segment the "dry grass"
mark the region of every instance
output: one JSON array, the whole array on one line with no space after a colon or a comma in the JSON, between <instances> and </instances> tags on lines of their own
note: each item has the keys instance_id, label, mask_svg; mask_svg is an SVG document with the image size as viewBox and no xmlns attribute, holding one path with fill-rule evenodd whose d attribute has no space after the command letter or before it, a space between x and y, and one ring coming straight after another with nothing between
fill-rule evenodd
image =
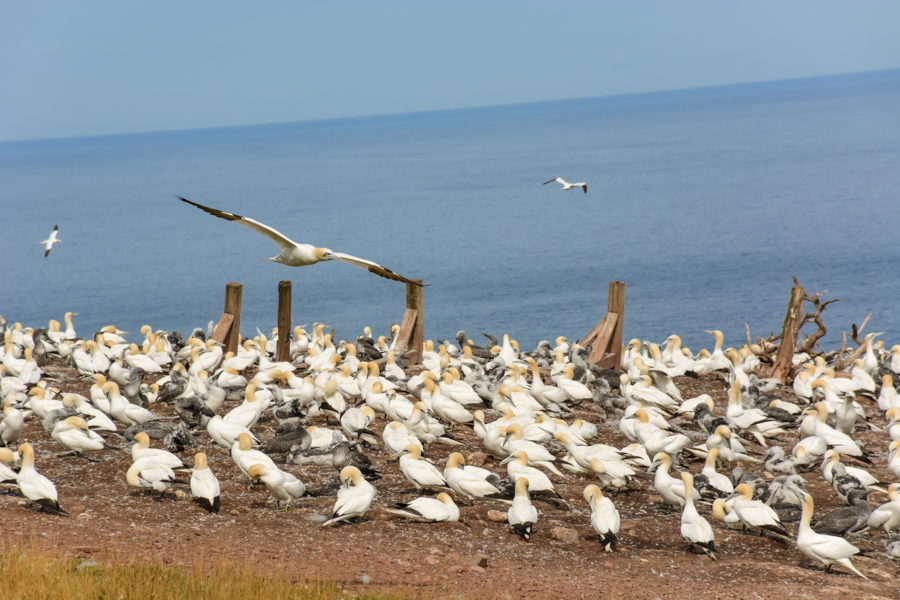
<instances>
[{"instance_id":1,"label":"dry grass","mask_svg":"<svg viewBox=\"0 0 900 600\"><path fill-rule=\"evenodd\" d=\"M102 563L62 556L33 539L26 547L0 544L0 587L4 600L29 600L33 599L78 600L106 599L115 600L179 599L188 600L335 600L347 598L348 594L338 582L322 580L299 581L283 571L264 576L257 569L223 560L199 561L192 569L184 569L117 559ZM413 597L407 593L401 596L363 593L352 597L369 600L385 600Z\"/></svg>"}]
</instances>

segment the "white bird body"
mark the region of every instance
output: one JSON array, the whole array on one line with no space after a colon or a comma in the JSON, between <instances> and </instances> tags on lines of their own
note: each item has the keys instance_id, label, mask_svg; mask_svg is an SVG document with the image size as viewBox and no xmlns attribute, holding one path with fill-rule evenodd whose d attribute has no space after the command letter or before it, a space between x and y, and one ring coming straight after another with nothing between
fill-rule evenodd
<instances>
[{"instance_id":1,"label":"white bird body","mask_svg":"<svg viewBox=\"0 0 900 600\"><path fill-rule=\"evenodd\" d=\"M159 419L156 415L148 410L141 407L130 403L120 395L118 384L111 381L106 383L103 387L104 392L106 392L110 403L110 413L113 418L129 426Z\"/></svg>"},{"instance_id":2,"label":"white bird body","mask_svg":"<svg viewBox=\"0 0 900 600\"><path fill-rule=\"evenodd\" d=\"M54 244L63 241L57 237L58 233L58 225L56 225L50 235L48 239L39 242L44 245L45 249L45 258L49 255L51 251Z\"/></svg>"},{"instance_id":3,"label":"white bird body","mask_svg":"<svg viewBox=\"0 0 900 600\"><path fill-rule=\"evenodd\" d=\"M746 482L736 486L735 492L738 496L733 501L733 511L745 526L766 529L786 536L786 532L781 524L777 513L769 506L757 500L752 500L753 490Z\"/></svg>"},{"instance_id":4,"label":"white bird body","mask_svg":"<svg viewBox=\"0 0 900 600\"><path fill-rule=\"evenodd\" d=\"M890 534L891 531L900 529L900 484L894 483L888 488L889 502L883 504L874 510L867 521L867 525L869 529L881 529Z\"/></svg>"},{"instance_id":5,"label":"white bird body","mask_svg":"<svg viewBox=\"0 0 900 600\"><path fill-rule=\"evenodd\" d=\"M387 512L420 522L457 522L459 518L459 509L447 493L441 493L435 498L420 497L405 505L400 509L386 509Z\"/></svg>"},{"instance_id":6,"label":"white bird body","mask_svg":"<svg viewBox=\"0 0 900 600\"><path fill-rule=\"evenodd\" d=\"M470 500L501 495L499 490L479 475L465 469L462 455L458 453L451 453L446 464L444 475L447 485L457 493Z\"/></svg>"},{"instance_id":7,"label":"white bird body","mask_svg":"<svg viewBox=\"0 0 900 600\"><path fill-rule=\"evenodd\" d=\"M220 503L220 485L214 474L208 467L206 454L202 452L195 454L195 461L191 476L190 484L192 495L202 507L211 512L218 512Z\"/></svg>"},{"instance_id":8,"label":"white bird body","mask_svg":"<svg viewBox=\"0 0 900 600\"><path fill-rule=\"evenodd\" d=\"M234 462L243 473L249 477L249 468L255 464L260 464L272 470L278 470L277 466L269 456L262 452L252 448L252 439L248 433L241 433L238 437L238 439L231 448L231 456Z\"/></svg>"},{"instance_id":9,"label":"white bird body","mask_svg":"<svg viewBox=\"0 0 900 600\"><path fill-rule=\"evenodd\" d=\"M674 506L682 507L685 505L686 489L683 480L672 477L669 473L671 466L671 459L667 453L660 453L654 456L654 461L651 466L651 470L656 469L654 481L654 486L658 493L665 503ZM692 498L696 500L700 500L700 494L693 488L691 488Z\"/></svg>"},{"instance_id":10,"label":"white bird body","mask_svg":"<svg viewBox=\"0 0 900 600\"><path fill-rule=\"evenodd\" d=\"M258 463L249 466L248 475L253 479L258 479L266 485L270 492L276 499L276 505L280 507L281 502L285 501L284 510L286 510L294 499L301 497L306 491L305 485L295 476L288 472L262 464Z\"/></svg>"},{"instance_id":11,"label":"white bird body","mask_svg":"<svg viewBox=\"0 0 900 600\"><path fill-rule=\"evenodd\" d=\"M560 190L570 190L577 187L583 188L584 193L587 193L587 187L586 183L582 182L576 183L569 183L559 177L551 180L544 183L543 185L546 185L550 183L557 182L561 183L563 186Z\"/></svg>"},{"instance_id":12,"label":"white bird body","mask_svg":"<svg viewBox=\"0 0 900 600\"><path fill-rule=\"evenodd\" d=\"M399 467L404 476L415 486L418 491L430 487L439 487L446 486L446 482L444 478L434 465L426 461L420 460L421 452L421 448L413 444L409 444L401 453L399 460Z\"/></svg>"},{"instance_id":13,"label":"white bird body","mask_svg":"<svg viewBox=\"0 0 900 600\"><path fill-rule=\"evenodd\" d=\"M245 433L252 436L252 441L259 442L246 427L235 423L229 423L224 421L221 416L217 415L210 419L207 425L207 431L212 439L223 448L230 450L238 439L241 433Z\"/></svg>"},{"instance_id":14,"label":"white bird body","mask_svg":"<svg viewBox=\"0 0 900 600\"><path fill-rule=\"evenodd\" d=\"M144 457L134 462L128 470L126 474L126 482L133 487L144 488L148 488L164 494L175 481L175 475L173 470L165 465L159 462L153 457Z\"/></svg>"},{"instance_id":15,"label":"white bird body","mask_svg":"<svg viewBox=\"0 0 900 600\"><path fill-rule=\"evenodd\" d=\"M166 466L172 469L180 469L184 466L181 460L173 454L165 450L150 447L150 439L146 432L140 432L134 437L135 442L132 448L132 460L136 461L142 458L154 458L157 462Z\"/></svg>"},{"instance_id":16,"label":"white bird body","mask_svg":"<svg viewBox=\"0 0 900 600\"><path fill-rule=\"evenodd\" d=\"M861 577L868 579L854 567L848 558L860 552L857 548L844 539L838 537L816 533L810 526L814 506L812 497L808 494L804 494L804 500L801 519L797 539L797 546L805 555L824 564L826 572L832 563L837 563L851 570Z\"/></svg>"},{"instance_id":17,"label":"white bird body","mask_svg":"<svg viewBox=\"0 0 900 600\"><path fill-rule=\"evenodd\" d=\"M532 526L537 522L538 514L536 509L531 502L528 479L523 477L516 480L515 485L515 496L507 514L508 523L514 528L513 532L523 536L528 541L532 532Z\"/></svg>"},{"instance_id":18,"label":"white bird body","mask_svg":"<svg viewBox=\"0 0 900 600\"><path fill-rule=\"evenodd\" d=\"M620 516L612 501L604 495L598 486L592 484L587 486L583 492L591 507L591 524L595 532L600 536L599 540L606 551L611 551L612 547L617 541L617 537L620 527Z\"/></svg>"},{"instance_id":19,"label":"white bird body","mask_svg":"<svg viewBox=\"0 0 900 600\"><path fill-rule=\"evenodd\" d=\"M397 454L404 450L410 444L417 445L422 448L421 443L416 435L407 428L405 424L396 421L388 424L383 430L382 437L386 447L392 454Z\"/></svg>"},{"instance_id":20,"label":"white bird body","mask_svg":"<svg viewBox=\"0 0 900 600\"><path fill-rule=\"evenodd\" d=\"M56 423L51 433L52 438L70 450L79 454L83 452L102 450L105 446L103 438L89 429L87 424L81 417L73 416L62 420Z\"/></svg>"},{"instance_id":21,"label":"white bird body","mask_svg":"<svg viewBox=\"0 0 900 600\"><path fill-rule=\"evenodd\" d=\"M369 508L377 493L376 489L364 479L358 468L351 466L347 466L341 471L340 478L343 485L337 492L337 500L334 506L331 519L322 525L326 526L337 521L364 515Z\"/></svg>"},{"instance_id":22,"label":"white bird body","mask_svg":"<svg viewBox=\"0 0 900 600\"><path fill-rule=\"evenodd\" d=\"M281 251L278 255L267 260L293 267L309 266L323 261L338 260L366 270L380 276L388 279L421 285L397 274L389 269L370 261L345 254L334 252L326 248L318 248L308 244L298 244L274 229L252 219L200 205L184 198L178 197L183 201L217 217L245 226L273 240L279 247Z\"/></svg>"},{"instance_id":23,"label":"white bird body","mask_svg":"<svg viewBox=\"0 0 900 600\"><path fill-rule=\"evenodd\" d=\"M510 478L514 481L522 477L528 478L529 484L529 489L534 492L543 491L555 492L555 488L549 478L542 472L534 468L527 465L527 456L523 451L518 451L500 463L502 465L507 463L507 472Z\"/></svg>"},{"instance_id":24,"label":"white bird body","mask_svg":"<svg viewBox=\"0 0 900 600\"><path fill-rule=\"evenodd\" d=\"M681 533L683 538L690 544L699 546L708 554L713 558L714 548L714 534L710 525L697 511L693 501L693 495L686 498L681 517ZM691 474L687 472L682 472L682 478L684 489L693 488L693 478Z\"/></svg>"},{"instance_id":25,"label":"white bird body","mask_svg":"<svg viewBox=\"0 0 900 600\"><path fill-rule=\"evenodd\" d=\"M51 480L37 472L34 466L34 454L32 446L26 443L19 447L22 463L15 481L24 497L31 501L51 504L55 509L60 510L57 489Z\"/></svg>"}]
</instances>

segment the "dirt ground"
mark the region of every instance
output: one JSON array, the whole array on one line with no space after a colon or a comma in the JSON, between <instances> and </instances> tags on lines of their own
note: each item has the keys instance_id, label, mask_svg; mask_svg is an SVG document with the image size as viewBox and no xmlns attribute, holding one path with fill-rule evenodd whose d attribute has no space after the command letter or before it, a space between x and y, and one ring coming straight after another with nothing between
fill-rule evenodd
<instances>
[{"instance_id":1,"label":"dirt ground","mask_svg":"<svg viewBox=\"0 0 900 600\"><path fill-rule=\"evenodd\" d=\"M784 543L734 532L712 518L708 505L699 509L714 527L719 560L687 553L680 532L680 515L661 513L650 475L636 484L637 491L613 498L623 520L617 550L603 553L590 524L590 510L582 495L588 479L550 475L561 495L569 501L570 511L535 500L540 516L530 544L509 533L507 523L490 520L489 511L506 512L508 505L493 500L461 508L460 523L427 524L409 523L382 510L395 502L410 501L409 484L383 448L367 452L384 478L374 482L379 494L368 514L370 522L327 529L306 517L330 514L334 497L301 498L286 512L278 512L265 486L251 486L223 450L213 444L205 431L195 433L200 447L181 456L189 467L197 450L207 452L222 489L220 514L211 516L191 501L189 485L176 485L161 503L126 485L125 473L131 463L129 451L104 450L94 455L100 462L55 457L64 450L33 420L27 422L24 439L35 446L37 469L57 484L61 505L69 511L70 517L39 513L25 508L25 500L18 494L0 495L0 529L4 543L20 543L36 536L68 554L101 561L111 554L174 565L189 565L215 557L232 558L265 571L284 570L299 577L330 577L342 582L349 593L368 591L396 592L408 596L486 598L900 598L899 567L884 556L884 534L868 534L850 540L869 554L853 558L855 565L871 579L867 582L839 567L826 575L790 541ZM707 392L715 399L718 413L723 415L727 399L723 380L706 376L676 380L685 399ZM841 504L818 468L805 475L819 516ZM618 433L615 419L604 423L601 409L585 405L573 415L600 424L600 441L621 448L629 442ZM874 475L888 482L886 433L858 432L858 436L875 455ZM88 394L88 386L75 371L55 362L46 369L61 390ZM313 489L338 477L332 466L285 467ZM471 456L483 448L471 429L457 427L453 434L465 442L464 455ZM275 419L258 423L254 431L263 442L274 436ZM577 532L577 541L555 540L550 531L560 526ZM690 422L678 423L700 444L705 436ZM175 417L173 408L154 404L153 411L168 418ZM484 466L506 477L505 468L489 458ZM696 474L702 467L702 462L683 460L682 465ZM442 459L449 451L435 445L429 454ZM760 464L743 467L770 479ZM873 507L887 500L883 494L871 495ZM796 436L790 435L783 442L788 454ZM381 417L372 429L380 434L385 422ZM110 443L122 447L125 441L112 435ZM324 419L311 419L312 424L324 426ZM871 402L866 412L876 415ZM796 524L786 526L795 535Z\"/></svg>"}]
</instances>

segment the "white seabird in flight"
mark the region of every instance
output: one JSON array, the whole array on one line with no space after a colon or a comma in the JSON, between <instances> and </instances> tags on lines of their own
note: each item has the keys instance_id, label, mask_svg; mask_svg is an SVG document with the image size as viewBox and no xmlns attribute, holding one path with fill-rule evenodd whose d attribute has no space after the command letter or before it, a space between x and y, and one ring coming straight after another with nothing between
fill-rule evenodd
<instances>
[{"instance_id":1,"label":"white seabird in flight","mask_svg":"<svg viewBox=\"0 0 900 600\"><path fill-rule=\"evenodd\" d=\"M306 266L329 260L339 260L366 270L384 278L422 286L422 284L414 282L396 273L385 267L371 261L336 252L326 248L315 247L309 244L299 244L291 240L276 230L252 219L201 205L178 196L179 199L217 217L243 225L273 240L282 249L280 254L267 260L294 267Z\"/></svg>"},{"instance_id":2,"label":"white seabird in flight","mask_svg":"<svg viewBox=\"0 0 900 600\"><path fill-rule=\"evenodd\" d=\"M574 188L579 187L583 188L585 194L587 192L587 187L586 183L582 182L578 183L569 183L559 177L551 180L544 183L543 186L553 182L558 182L563 185L562 190L570 190Z\"/></svg>"},{"instance_id":3,"label":"white seabird in flight","mask_svg":"<svg viewBox=\"0 0 900 600\"><path fill-rule=\"evenodd\" d=\"M61 242L61 240L57 238L58 232L58 225L56 225L53 230L49 238L40 242L42 244L45 246L45 258L51 253L52 248L55 243Z\"/></svg>"}]
</instances>

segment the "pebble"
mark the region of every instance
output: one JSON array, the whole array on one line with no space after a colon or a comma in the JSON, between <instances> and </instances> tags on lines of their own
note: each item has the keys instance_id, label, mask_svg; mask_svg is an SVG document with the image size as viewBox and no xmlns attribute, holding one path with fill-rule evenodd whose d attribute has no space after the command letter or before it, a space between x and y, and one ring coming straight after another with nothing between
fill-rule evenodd
<instances>
[{"instance_id":1,"label":"pebble","mask_svg":"<svg viewBox=\"0 0 900 600\"><path fill-rule=\"evenodd\" d=\"M466 456L466 464L477 467L482 467L487 459L487 455L483 452L472 452Z\"/></svg>"},{"instance_id":2,"label":"pebble","mask_svg":"<svg viewBox=\"0 0 900 600\"><path fill-rule=\"evenodd\" d=\"M494 522L505 522L509 519L507 514L499 511L489 510L487 513L487 519Z\"/></svg>"},{"instance_id":3,"label":"pebble","mask_svg":"<svg viewBox=\"0 0 900 600\"><path fill-rule=\"evenodd\" d=\"M553 539L566 543L576 543L580 540L577 531L571 528L557 527L550 530L550 532Z\"/></svg>"}]
</instances>

